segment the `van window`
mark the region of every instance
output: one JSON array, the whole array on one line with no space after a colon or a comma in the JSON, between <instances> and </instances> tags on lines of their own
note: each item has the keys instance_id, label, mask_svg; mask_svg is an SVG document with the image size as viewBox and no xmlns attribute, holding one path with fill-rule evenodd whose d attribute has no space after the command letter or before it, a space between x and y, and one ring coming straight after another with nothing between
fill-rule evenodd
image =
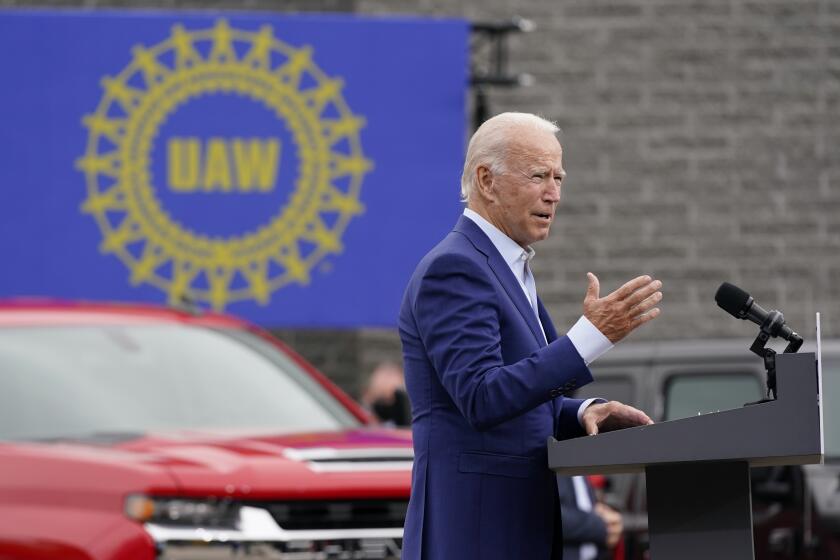
<instances>
[{"instance_id":1,"label":"van window","mask_svg":"<svg viewBox=\"0 0 840 560\"><path fill-rule=\"evenodd\" d=\"M575 397L584 399L588 398L599 397L608 400L615 400L636 407L633 381L631 377L624 375L607 375L597 374L594 381L581 388L575 393Z\"/></svg>"},{"instance_id":2,"label":"van window","mask_svg":"<svg viewBox=\"0 0 840 560\"><path fill-rule=\"evenodd\" d=\"M705 413L740 408L746 403L759 400L764 397L764 388L757 378L749 373L730 373L726 374L674 374L668 379L665 389L665 420L670 420L695 416L699 413Z\"/></svg>"}]
</instances>

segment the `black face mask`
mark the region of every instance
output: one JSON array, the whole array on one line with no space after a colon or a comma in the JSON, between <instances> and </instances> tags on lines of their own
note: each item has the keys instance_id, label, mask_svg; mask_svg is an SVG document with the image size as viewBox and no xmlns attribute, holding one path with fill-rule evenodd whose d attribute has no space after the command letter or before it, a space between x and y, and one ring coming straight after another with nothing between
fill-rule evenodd
<instances>
[{"instance_id":1,"label":"black face mask","mask_svg":"<svg viewBox=\"0 0 840 560\"><path fill-rule=\"evenodd\" d=\"M397 426L410 426L411 420L410 403L406 392L400 388L394 391L393 402L389 403L381 399L374 402L372 408L375 415L384 423L392 423Z\"/></svg>"}]
</instances>

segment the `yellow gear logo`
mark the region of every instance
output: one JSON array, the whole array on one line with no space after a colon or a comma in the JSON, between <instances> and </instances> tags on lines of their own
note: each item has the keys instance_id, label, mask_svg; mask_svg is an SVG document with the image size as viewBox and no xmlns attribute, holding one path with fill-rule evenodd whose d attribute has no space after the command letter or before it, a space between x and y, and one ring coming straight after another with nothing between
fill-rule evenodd
<instances>
[{"instance_id":1,"label":"yellow gear logo","mask_svg":"<svg viewBox=\"0 0 840 560\"><path fill-rule=\"evenodd\" d=\"M342 81L325 74L313 61L311 47L297 48L277 40L270 25L254 31L232 29L222 18L210 29L187 31L181 24L173 27L169 38L151 47L135 46L131 63L116 77L102 79L104 93L95 112L82 120L88 131L87 149L76 165L86 176L87 196L81 210L94 217L104 238L99 250L116 256L129 268L131 285L149 284L165 292L172 303L186 297L207 303L219 311L232 302L251 300L267 305L273 292L293 283L308 284L313 267L328 255L342 252L341 237L351 218L363 212L359 196L363 176L372 169L372 162L363 155L359 136L365 120L351 112L341 93ZM154 182L164 180L153 173L152 151L160 130L167 120L190 102L207 95L226 95L262 105L288 130L297 157L296 175L285 203L271 209L271 218L233 235L211 235L189 227L165 209ZM277 162L254 169L246 163L279 156L279 143L235 138L226 146L222 140L209 139L202 184L196 183L195 156L200 148L195 140L170 141L169 152L172 165L170 188L173 192L201 195L213 191L236 197L235 189L248 194L272 190ZM232 178L224 154L240 163L238 184Z\"/></svg>"}]
</instances>

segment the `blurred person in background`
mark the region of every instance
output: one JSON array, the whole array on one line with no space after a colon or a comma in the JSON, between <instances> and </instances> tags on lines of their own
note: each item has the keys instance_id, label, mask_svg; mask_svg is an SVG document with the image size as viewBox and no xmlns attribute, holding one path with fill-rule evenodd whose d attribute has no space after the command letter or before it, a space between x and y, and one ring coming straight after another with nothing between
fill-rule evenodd
<instances>
[{"instance_id":1,"label":"blurred person in background","mask_svg":"<svg viewBox=\"0 0 840 560\"><path fill-rule=\"evenodd\" d=\"M563 528L563 560L605 560L614 556L610 553L619 545L623 531L622 517L620 513L597 499L596 492L587 476L558 476L557 479Z\"/></svg>"},{"instance_id":2,"label":"blurred person in background","mask_svg":"<svg viewBox=\"0 0 840 560\"><path fill-rule=\"evenodd\" d=\"M410 405L406 391L403 371L400 366L392 362L383 362L376 367L369 377L361 398L362 405L375 416L378 421L387 426L398 427L409 426L411 422Z\"/></svg>"}]
</instances>

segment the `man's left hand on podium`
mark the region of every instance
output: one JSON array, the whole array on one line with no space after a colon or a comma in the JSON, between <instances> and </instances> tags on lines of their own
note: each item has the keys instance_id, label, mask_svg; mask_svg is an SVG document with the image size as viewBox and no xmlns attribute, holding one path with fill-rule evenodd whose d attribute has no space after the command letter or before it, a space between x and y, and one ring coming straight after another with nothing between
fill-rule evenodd
<instances>
[{"instance_id":1,"label":"man's left hand on podium","mask_svg":"<svg viewBox=\"0 0 840 560\"><path fill-rule=\"evenodd\" d=\"M643 425L648 425L654 423L643 411L616 401L610 401L606 403L595 403L586 408L582 416L582 423L587 435L595 435L602 432Z\"/></svg>"}]
</instances>

